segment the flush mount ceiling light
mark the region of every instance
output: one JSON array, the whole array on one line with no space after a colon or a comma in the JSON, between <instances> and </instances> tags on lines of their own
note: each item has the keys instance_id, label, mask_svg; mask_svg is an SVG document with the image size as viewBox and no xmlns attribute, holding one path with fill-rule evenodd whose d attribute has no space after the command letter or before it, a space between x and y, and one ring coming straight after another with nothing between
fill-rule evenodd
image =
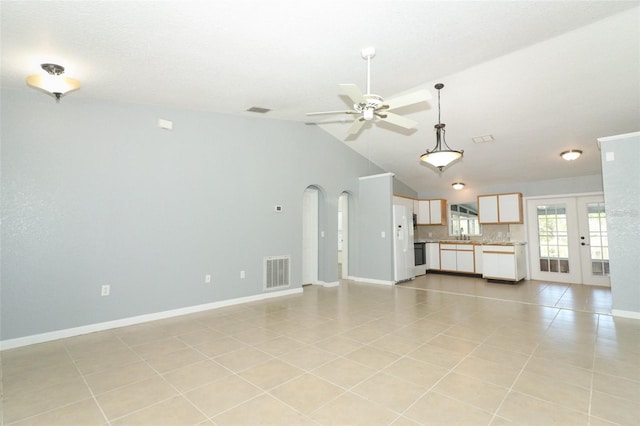
<instances>
[{"instance_id":1,"label":"flush mount ceiling light","mask_svg":"<svg viewBox=\"0 0 640 426\"><path fill-rule=\"evenodd\" d=\"M465 186L465 184L461 182L457 182L452 184L453 189L458 190L462 190Z\"/></svg>"},{"instance_id":2,"label":"flush mount ceiling light","mask_svg":"<svg viewBox=\"0 0 640 426\"><path fill-rule=\"evenodd\" d=\"M569 150L561 153L560 155L563 159L567 161L571 161L575 160L581 156L583 151L579 150Z\"/></svg>"},{"instance_id":3,"label":"flush mount ceiling light","mask_svg":"<svg viewBox=\"0 0 640 426\"><path fill-rule=\"evenodd\" d=\"M438 91L438 124L434 125L436 132L436 144L432 151L428 150L420 156L420 161L428 163L442 171L447 165L463 156L463 150L452 150L446 142L445 135L445 124L440 121L440 91L444 86L443 84L439 83L434 86ZM443 144L447 148L443 150Z\"/></svg>"},{"instance_id":4,"label":"flush mount ceiling light","mask_svg":"<svg viewBox=\"0 0 640 426\"><path fill-rule=\"evenodd\" d=\"M26 81L28 85L54 96L58 102L63 95L69 92L80 88L80 81L71 78L63 76L65 69L61 65L46 63L41 65L41 68L48 74L38 74L27 77Z\"/></svg>"}]
</instances>

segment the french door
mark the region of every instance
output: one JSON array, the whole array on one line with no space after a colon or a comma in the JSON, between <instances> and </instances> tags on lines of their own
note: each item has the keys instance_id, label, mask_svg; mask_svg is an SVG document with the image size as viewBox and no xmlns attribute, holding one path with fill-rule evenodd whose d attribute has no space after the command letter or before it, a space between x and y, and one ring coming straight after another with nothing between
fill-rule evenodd
<instances>
[{"instance_id":1,"label":"french door","mask_svg":"<svg viewBox=\"0 0 640 426\"><path fill-rule=\"evenodd\" d=\"M532 279L569 283L578 283L603 286L609 286L609 269L608 246L604 201L602 196L583 196L579 197L536 199L527 199L527 211L531 273Z\"/></svg>"}]
</instances>

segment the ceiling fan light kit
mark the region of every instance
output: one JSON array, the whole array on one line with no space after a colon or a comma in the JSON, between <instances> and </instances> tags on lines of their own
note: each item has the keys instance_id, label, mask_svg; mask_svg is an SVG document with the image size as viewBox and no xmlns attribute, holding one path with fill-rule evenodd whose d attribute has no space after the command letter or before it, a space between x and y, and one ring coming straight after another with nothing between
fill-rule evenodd
<instances>
[{"instance_id":1,"label":"ceiling fan light kit","mask_svg":"<svg viewBox=\"0 0 640 426\"><path fill-rule=\"evenodd\" d=\"M59 102L61 97L67 93L76 90L80 88L80 82L75 79L63 76L65 70L63 66L57 64L45 63L40 66L47 74L36 74L27 77L26 81L28 85L54 96L57 102Z\"/></svg>"},{"instance_id":2,"label":"ceiling fan light kit","mask_svg":"<svg viewBox=\"0 0 640 426\"><path fill-rule=\"evenodd\" d=\"M438 123L434 127L436 131L436 145L432 150L428 150L420 156L420 161L428 163L437 168L441 171L452 162L463 157L463 150L454 150L450 148L446 142L445 135L445 124L440 121L440 91L445 85L441 83L434 85L438 92ZM443 144L447 148L443 150Z\"/></svg>"},{"instance_id":3,"label":"ceiling fan light kit","mask_svg":"<svg viewBox=\"0 0 640 426\"><path fill-rule=\"evenodd\" d=\"M376 94L371 93L371 82L370 63L376 52L374 47L368 47L361 51L362 58L367 60L367 80L366 93L363 93L359 87L355 84L338 84L341 90L353 103L353 108L350 110L315 112L305 114L308 116L332 114L348 114L357 116L353 122L352 126L348 129L347 133L351 135L357 134L362 128L366 122L374 122L378 120L384 121L394 125L408 129L416 128L417 122L394 113L390 110L430 100L432 95L428 91L423 89L385 101L383 97Z\"/></svg>"},{"instance_id":4,"label":"ceiling fan light kit","mask_svg":"<svg viewBox=\"0 0 640 426\"><path fill-rule=\"evenodd\" d=\"M582 155L582 151L580 150L569 150L561 153L560 155L564 160L568 161L572 161L577 159Z\"/></svg>"}]
</instances>

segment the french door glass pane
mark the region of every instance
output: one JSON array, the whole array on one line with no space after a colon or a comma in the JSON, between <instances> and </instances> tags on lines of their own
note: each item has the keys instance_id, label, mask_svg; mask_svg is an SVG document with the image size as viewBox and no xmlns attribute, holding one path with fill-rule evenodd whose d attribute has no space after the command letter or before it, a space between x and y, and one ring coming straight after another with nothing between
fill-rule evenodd
<instances>
[{"instance_id":1,"label":"french door glass pane","mask_svg":"<svg viewBox=\"0 0 640 426\"><path fill-rule=\"evenodd\" d=\"M587 203L587 208L589 232L589 239L592 269L592 274L599 276L609 276L609 261L608 244L605 207L603 202Z\"/></svg>"},{"instance_id":2,"label":"french door glass pane","mask_svg":"<svg viewBox=\"0 0 640 426\"><path fill-rule=\"evenodd\" d=\"M558 204L556 205L549 205L537 206L538 228L539 239L538 243L540 258L540 270L546 272L569 273L569 265L568 260L569 256L566 208L565 204Z\"/></svg>"}]
</instances>

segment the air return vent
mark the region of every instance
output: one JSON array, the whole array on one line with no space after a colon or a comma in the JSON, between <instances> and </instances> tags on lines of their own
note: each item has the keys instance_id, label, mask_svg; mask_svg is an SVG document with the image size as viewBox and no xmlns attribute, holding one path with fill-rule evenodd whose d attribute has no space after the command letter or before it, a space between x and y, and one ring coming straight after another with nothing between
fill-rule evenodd
<instances>
[{"instance_id":1,"label":"air return vent","mask_svg":"<svg viewBox=\"0 0 640 426\"><path fill-rule=\"evenodd\" d=\"M256 106L252 107L251 107L246 110L247 112L251 112L264 114L270 111L271 111L271 109L259 107L254 107Z\"/></svg>"},{"instance_id":2,"label":"air return vent","mask_svg":"<svg viewBox=\"0 0 640 426\"><path fill-rule=\"evenodd\" d=\"M287 256L272 256L264 257L263 280L263 287L265 291L289 287L290 283L290 256L286 255Z\"/></svg>"}]
</instances>

